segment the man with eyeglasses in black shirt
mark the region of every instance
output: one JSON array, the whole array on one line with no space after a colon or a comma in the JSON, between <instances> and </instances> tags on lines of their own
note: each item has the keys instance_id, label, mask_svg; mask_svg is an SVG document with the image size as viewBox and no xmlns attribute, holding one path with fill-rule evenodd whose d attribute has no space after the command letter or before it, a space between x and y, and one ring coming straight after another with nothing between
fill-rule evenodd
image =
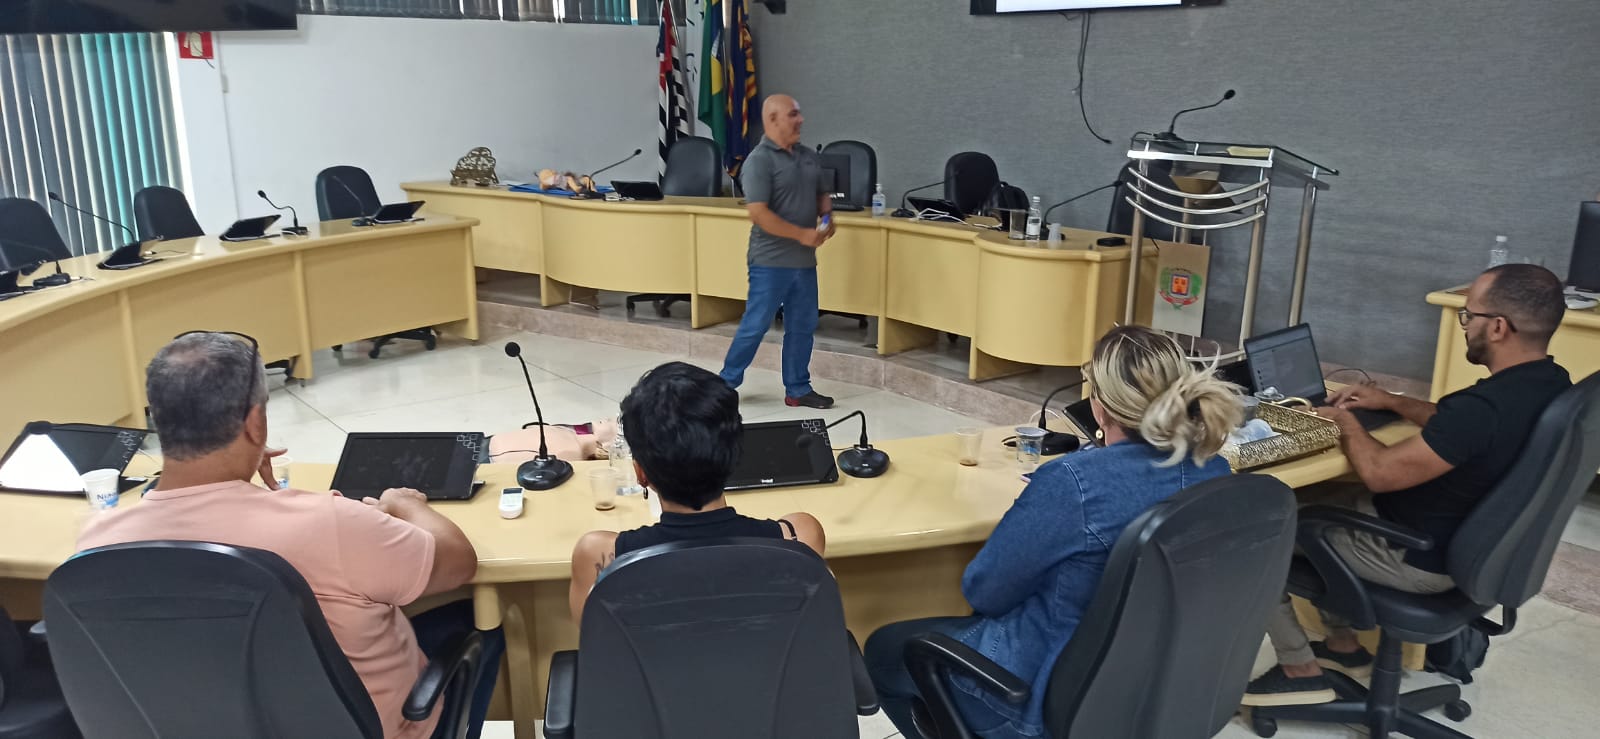
<instances>
[{"instance_id":1,"label":"man with eyeglasses in black shirt","mask_svg":"<svg viewBox=\"0 0 1600 739\"><path fill-rule=\"evenodd\" d=\"M1364 580L1399 590L1425 594L1444 592L1456 586L1447 573L1449 546L1457 528L1516 461L1545 407L1572 384L1568 372L1550 358L1547 347L1565 312L1562 282L1545 267L1510 263L1487 270L1472 283L1458 318L1465 334L1468 361L1488 368L1490 376L1467 388L1442 397L1437 404L1389 393L1370 383L1343 388L1330 396L1328 406L1317 411L1340 426L1342 449L1365 487L1344 503L1364 513L1395 522L1430 536L1435 544L1429 551L1406 550L1370 533L1335 529L1327 538L1344 561ZM1267 626L1280 664L1251 682L1242 701L1244 705L1271 706L1329 702L1336 696L1322 668L1335 669L1357 678L1370 675L1373 658L1357 641L1354 631L1333 614L1322 614L1328 633L1325 642L1309 642L1286 596ZM1349 411L1358 408L1393 410L1422 429L1421 434L1389 447L1371 437Z\"/></svg>"}]
</instances>

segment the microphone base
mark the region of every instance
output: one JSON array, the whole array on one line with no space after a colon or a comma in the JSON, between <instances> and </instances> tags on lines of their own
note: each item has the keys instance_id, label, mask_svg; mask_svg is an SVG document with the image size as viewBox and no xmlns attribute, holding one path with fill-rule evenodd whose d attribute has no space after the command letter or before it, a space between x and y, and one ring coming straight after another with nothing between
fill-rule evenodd
<instances>
[{"instance_id":1,"label":"microphone base","mask_svg":"<svg viewBox=\"0 0 1600 739\"><path fill-rule=\"evenodd\" d=\"M291 226L282 229L282 233L286 235L301 236L306 236L310 233L308 227L298 226Z\"/></svg>"},{"instance_id":2,"label":"microphone base","mask_svg":"<svg viewBox=\"0 0 1600 739\"><path fill-rule=\"evenodd\" d=\"M54 273L33 280L32 285L39 288L46 287L52 287L65 285L71 282L71 276L64 273Z\"/></svg>"},{"instance_id":3,"label":"microphone base","mask_svg":"<svg viewBox=\"0 0 1600 739\"><path fill-rule=\"evenodd\" d=\"M559 486L573 476L573 467L569 462L553 457L537 457L520 465L517 471L517 479L520 486L527 490L540 491L552 489Z\"/></svg>"},{"instance_id":4,"label":"microphone base","mask_svg":"<svg viewBox=\"0 0 1600 739\"><path fill-rule=\"evenodd\" d=\"M1041 445L1041 455L1046 456L1054 456L1077 450L1081 446L1081 441L1075 434L1069 433L1047 431Z\"/></svg>"},{"instance_id":5,"label":"microphone base","mask_svg":"<svg viewBox=\"0 0 1600 739\"><path fill-rule=\"evenodd\" d=\"M591 191L579 191L568 197L569 199L578 200L587 200L604 199L603 195L597 192Z\"/></svg>"},{"instance_id":6,"label":"microphone base","mask_svg":"<svg viewBox=\"0 0 1600 739\"><path fill-rule=\"evenodd\" d=\"M362 217L351 220L351 225L357 227L369 227L375 225L375 221L369 217Z\"/></svg>"},{"instance_id":7,"label":"microphone base","mask_svg":"<svg viewBox=\"0 0 1600 739\"><path fill-rule=\"evenodd\" d=\"M1163 132L1157 133L1152 137L1157 141L1171 141L1173 142L1185 140L1171 131L1165 131Z\"/></svg>"},{"instance_id":8,"label":"microphone base","mask_svg":"<svg viewBox=\"0 0 1600 739\"><path fill-rule=\"evenodd\" d=\"M889 468L890 460L889 454L869 446L857 446L840 453L837 460L840 470L851 477L862 478L874 478L882 475Z\"/></svg>"},{"instance_id":9,"label":"microphone base","mask_svg":"<svg viewBox=\"0 0 1600 739\"><path fill-rule=\"evenodd\" d=\"M913 218L917 215L915 212L905 208L899 208L890 213L891 217L898 218Z\"/></svg>"}]
</instances>

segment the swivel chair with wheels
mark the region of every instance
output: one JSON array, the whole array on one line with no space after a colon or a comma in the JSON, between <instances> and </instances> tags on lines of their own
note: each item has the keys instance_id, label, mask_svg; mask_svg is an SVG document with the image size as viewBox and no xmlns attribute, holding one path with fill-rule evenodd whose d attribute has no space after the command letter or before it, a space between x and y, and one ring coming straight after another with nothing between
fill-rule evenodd
<instances>
[{"instance_id":1,"label":"swivel chair with wheels","mask_svg":"<svg viewBox=\"0 0 1600 739\"><path fill-rule=\"evenodd\" d=\"M4 609L0 607L0 739L74 739L80 735L53 673L42 654L31 655L21 633Z\"/></svg>"},{"instance_id":2,"label":"swivel chair with wheels","mask_svg":"<svg viewBox=\"0 0 1600 739\"><path fill-rule=\"evenodd\" d=\"M0 270L17 270L44 262L67 259L73 256L44 206L35 201L24 198L0 198Z\"/></svg>"},{"instance_id":3,"label":"swivel chair with wheels","mask_svg":"<svg viewBox=\"0 0 1600 739\"><path fill-rule=\"evenodd\" d=\"M989 200L995 188L1000 182L997 166L989 155L978 152L962 152L948 158L945 167L944 199L957 206L964 214L978 213Z\"/></svg>"},{"instance_id":4,"label":"swivel chair with wheels","mask_svg":"<svg viewBox=\"0 0 1600 739\"><path fill-rule=\"evenodd\" d=\"M1240 475L1215 479L1186 489L1148 510L1126 527L1110 553L1097 590L1076 631L1055 662L1044 696L1044 720L1049 735L1057 739L1115 737L1211 737L1230 720L1246 687L1271 607L1278 602L1294 542L1296 512L1293 491L1267 475ZM971 739L975 736L960 718L947 679L959 674L1010 703L1027 702L1032 686L959 641L937 632L909 640L904 657L922 698L914 713L918 732L926 739Z\"/></svg>"},{"instance_id":5,"label":"swivel chair with wheels","mask_svg":"<svg viewBox=\"0 0 1600 739\"><path fill-rule=\"evenodd\" d=\"M722 190L722 157L715 141L702 137L684 137L674 142L669 149L664 173L661 178L660 185L663 195L685 197L718 197ZM688 294L647 293L630 295L625 298L626 313L634 315L636 303L643 301L652 302L656 315L669 318L671 304L690 299Z\"/></svg>"},{"instance_id":6,"label":"swivel chair with wheels","mask_svg":"<svg viewBox=\"0 0 1600 739\"><path fill-rule=\"evenodd\" d=\"M340 165L324 169L316 175L315 188L320 221L365 218L378 212L382 205L369 174L359 167ZM432 327L422 327L375 337L367 356L377 360L384 345L400 339L421 341L427 351L433 351L437 344L437 336ZM334 345L333 350L342 351L342 345Z\"/></svg>"},{"instance_id":7,"label":"swivel chair with wheels","mask_svg":"<svg viewBox=\"0 0 1600 739\"><path fill-rule=\"evenodd\" d=\"M134 197L135 223L139 238L144 241L181 239L202 236L204 232L195 217L184 193L174 188L163 186L150 186L138 191Z\"/></svg>"},{"instance_id":8,"label":"swivel chair with wheels","mask_svg":"<svg viewBox=\"0 0 1600 739\"><path fill-rule=\"evenodd\" d=\"M1288 576L1288 591L1308 599L1319 608L1348 618L1353 629L1382 629L1370 686L1365 688L1338 672L1326 671L1341 699L1331 703L1252 709L1251 726L1262 738L1274 735L1279 719L1365 725L1379 739L1395 731L1416 739L1466 739L1466 735L1421 716L1421 712L1443 705L1446 717L1457 722L1469 717L1472 707L1460 698L1460 686L1451 683L1400 694L1402 643L1434 644L1450 638L1465 628L1478 628L1494 636L1514 622L1515 610L1541 590L1555 549L1574 509L1600 467L1600 376L1597 372L1556 398L1543 412L1515 465L1476 507L1458 529L1447 551L1448 572L1458 588L1435 595L1413 594L1369 583L1356 576L1325 540L1334 528L1369 532L1408 549L1427 550L1434 546L1430 537L1392 522L1337 507L1313 506L1301 510L1298 539L1305 556L1296 556ZM1497 604L1505 610L1501 626L1483 616Z\"/></svg>"},{"instance_id":9,"label":"swivel chair with wheels","mask_svg":"<svg viewBox=\"0 0 1600 739\"><path fill-rule=\"evenodd\" d=\"M579 650L555 653L551 661L544 730L546 739L649 737L657 739L791 739L857 736L857 716L877 712L877 697L854 639L845 629L839 590L821 557L799 542L748 538L731 538L657 545L621 556L605 570L589 595L582 617Z\"/></svg>"},{"instance_id":10,"label":"swivel chair with wheels","mask_svg":"<svg viewBox=\"0 0 1600 739\"><path fill-rule=\"evenodd\" d=\"M106 546L83 552L61 565L46 582L44 605L50 649L63 692L79 726L91 737L209 737L224 734L242 739L299 736L332 739L381 739L383 727L367 690L332 636L316 599L299 573L278 555L262 550L203 542L149 541ZM436 739L459 739L466 734L483 636L471 631L440 652L414 684L402 711L406 720L419 721L439 710Z\"/></svg>"}]
</instances>

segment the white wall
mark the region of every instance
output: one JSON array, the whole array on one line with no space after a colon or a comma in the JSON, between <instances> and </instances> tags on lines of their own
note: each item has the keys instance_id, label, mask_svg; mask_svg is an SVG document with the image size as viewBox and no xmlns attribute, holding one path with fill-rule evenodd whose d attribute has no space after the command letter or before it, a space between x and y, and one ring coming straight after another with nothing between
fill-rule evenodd
<instances>
[{"instance_id":1,"label":"white wall","mask_svg":"<svg viewBox=\"0 0 1600 739\"><path fill-rule=\"evenodd\" d=\"M653 179L656 170L657 102L654 27L373 18L302 15L294 32L234 32L219 34L217 70L200 61L180 60L179 81L193 175L192 195L202 227L216 233L237 217L271 212L255 195L258 189L299 209L303 221L316 221L314 177L323 167L348 163L368 170L384 201L400 200L402 181L447 179L457 160L476 145L493 149L502 181L528 181L540 167L590 171L642 147L642 156L608 174L623 179Z\"/></svg>"}]
</instances>

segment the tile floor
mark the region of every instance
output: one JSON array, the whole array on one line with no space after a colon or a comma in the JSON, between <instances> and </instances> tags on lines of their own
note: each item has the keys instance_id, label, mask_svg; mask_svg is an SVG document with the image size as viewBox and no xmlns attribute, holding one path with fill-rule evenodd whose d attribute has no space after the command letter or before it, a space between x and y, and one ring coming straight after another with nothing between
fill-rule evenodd
<instances>
[{"instance_id":1,"label":"tile floor","mask_svg":"<svg viewBox=\"0 0 1600 739\"><path fill-rule=\"evenodd\" d=\"M315 381L285 385L274 373L268 411L271 440L300 461L336 463L346 432L373 430L481 430L492 432L517 428L534 417L518 365L503 353L504 341L520 342L549 420L576 423L611 416L639 373L677 356L485 327L485 338L478 345L446 339L435 352L425 352L412 341L390 346L378 361L353 348L341 356L325 350L314 355ZM1590 737L1600 723L1600 704L1592 699L1592 685L1600 675L1600 617L1537 598L1523 609L1517 630L1496 640L1477 681L1464 689L1475 713L1459 728L1477 737ZM957 414L882 390L836 382L818 381L817 389L838 399L837 409L821 412L784 407L781 384L776 372L751 370L742 393L742 410L747 421L817 415L833 420L857 408L868 412L874 437L884 439L942 433L969 422ZM1600 501L1593 493L1578 510L1565 538L1571 544L1600 549ZM1353 728L1287 724L1280 726L1279 737L1347 737L1365 734ZM860 720L861 739L888 739L899 735L880 714ZM1255 736L1238 717L1217 736L1237 738ZM484 730L485 739L510 738L511 723L498 721ZM1422 686L1440 680L1432 675L1409 675L1406 686ZM1260 667L1270 662L1270 650L1263 648Z\"/></svg>"}]
</instances>

